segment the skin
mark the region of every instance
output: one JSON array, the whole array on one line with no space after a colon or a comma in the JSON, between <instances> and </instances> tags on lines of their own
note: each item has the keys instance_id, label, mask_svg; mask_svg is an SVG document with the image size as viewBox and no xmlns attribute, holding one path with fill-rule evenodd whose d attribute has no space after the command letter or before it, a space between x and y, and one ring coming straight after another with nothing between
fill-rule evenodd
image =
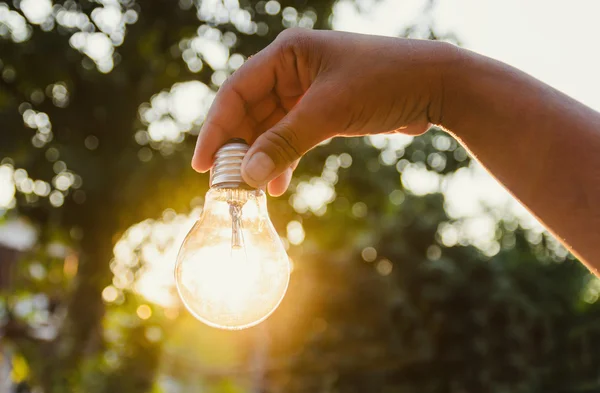
<instances>
[{"instance_id":1,"label":"skin","mask_svg":"<svg viewBox=\"0 0 600 393\"><path fill-rule=\"evenodd\" d=\"M474 157L542 222L556 237L598 276L600 266L600 114L513 67L446 43L363 35L340 32L287 29L270 45L249 60L225 82L219 91L199 135L192 166L199 172L210 170L215 151L231 138L243 138L252 145L242 164L242 173L247 183L253 186L268 185L270 194L277 196L285 192L299 158L319 143L334 136L353 136L397 132L417 136L434 124L441 126L467 148Z\"/></svg>"}]
</instances>

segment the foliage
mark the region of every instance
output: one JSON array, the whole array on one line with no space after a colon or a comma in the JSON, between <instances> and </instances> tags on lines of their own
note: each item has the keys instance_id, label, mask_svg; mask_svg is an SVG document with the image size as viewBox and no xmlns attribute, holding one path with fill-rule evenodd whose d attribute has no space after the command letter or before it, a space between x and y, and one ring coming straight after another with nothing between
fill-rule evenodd
<instances>
[{"instance_id":1,"label":"foliage","mask_svg":"<svg viewBox=\"0 0 600 393\"><path fill-rule=\"evenodd\" d=\"M0 78L1 164L16 181L16 202L3 216L28 218L39 234L33 247L20 255L2 292L3 354L13 353L14 379L47 392L171 391L173 385L218 392L259 391L389 392L552 391L597 378L588 366L599 363L598 354L582 348L580 343L599 338L598 328L583 329L598 311L579 300L587 274L578 263L555 254L545 241L531 245L524 229L509 223L498 223L496 241L504 247L491 259L470 245L446 247L440 236L440 226L453 220L445 214L443 193L415 196L402 185L401 174L408 164L445 177L470 163L463 148L437 128L402 148L378 146L368 139L336 140L315 149L301 163L287 196L269 201L273 221L284 238L290 222L300 223L306 237L289 248L295 267L291 287L280 309L264 325L239 333L214 331L167 307L151 306L135 291L135 280L144 270L146 257L139 246L127 272L117 273L113 247L132 225L167 211L188 212L206 190L207 176L194 173L189 167L194 140L214 90L245 59L270 43L285 26L328 28L334 0L209 1L58 1L43 14L47 1L21 0L12 5L0 4ZM302 205L302 193L317 193L317 188L326 194L320 206ZM190 103L196 109L188 116L177 109ZM120 273L133 276L125 285L118 282ZM6 253L1 263L15 259Z\"/></svg>"}]
</instances>

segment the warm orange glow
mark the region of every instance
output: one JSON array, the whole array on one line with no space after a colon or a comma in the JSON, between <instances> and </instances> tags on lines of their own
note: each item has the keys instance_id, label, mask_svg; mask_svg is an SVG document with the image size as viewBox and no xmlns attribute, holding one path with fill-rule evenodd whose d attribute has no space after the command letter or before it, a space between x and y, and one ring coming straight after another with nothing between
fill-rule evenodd
<instances>
[{"instance_id":1,"label":"warm orange glow","mask_svg":"<svg viewBox=\"0 0 600 393\"><path fill-rule=\"evenodd\" d=\"M222 191L211 191L208 195L204 215L194 227L186 239L179 254L175 273L178 291L185 305L192 314L203 322L214 327L229 329L240 329L255 325L267 318L278 306L287 288L290 271L289 261L282 244L267 216L263 191L242 191L249 194L242 210L242 220L241 229L243 242L239 248L232 245L232 225L227 198L223 199Z\"/></svg>"},{"instance_id":2,"label":"warm orange glow","mask_svg":"<svg viewBox=\"0 0 600 393\"><path fill-rule=\"evenodd\" d=\"M77 254L73 253L69 253L64 260L63 271L66 277L73 277L76 275L78 268L78 258Z\"/></svg>"},{"instance_id":3,"label":"warm orange glow","mask_svg":"<svg viewBox=\"0 0 600 393\"><path fill-rule=\"evenodd\" d=\"M281 295L280 291L273 291L271 287L284 289L287 285L287 279L285 269L265 269L261 261L268 257L255 248L250 247L246 256L243 249L231 249L230 241L200 249L192 258L198 262L189 263L180 279L180 287L185 288L183 295L201 300L201 306L192 310L201 319L211 321L213 325L218 325L216 314L231 315L240 315L240 320L245 319L252 315L258 316L262 321L265 309L277 305Z\"/></svg>"},{"instance_id":4,"label":"warm orange glow","mask_svg":"<svg viewBox=\"0 0 600 393\"><path fill-rule=\"evenodd\" d=\"M148 305L144 304L139 306L138 307L136 311L136 312L139 318L146 320L150 318L152 314L152 310L151 309Z\"/></svg>"}]
</instances>

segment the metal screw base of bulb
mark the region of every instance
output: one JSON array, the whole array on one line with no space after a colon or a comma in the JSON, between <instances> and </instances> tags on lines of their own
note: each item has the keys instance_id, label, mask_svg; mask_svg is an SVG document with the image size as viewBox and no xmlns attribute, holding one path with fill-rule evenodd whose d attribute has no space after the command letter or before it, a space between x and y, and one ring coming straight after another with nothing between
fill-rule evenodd
<instances>
[{"instance_id":1,"label":"metal screw base of bulb","mask_svg":"<svg viewBox=\"0 0 600 393\"><path fill-rule=\"evenodd\" d=\"M252 189L244 181L241 174L241 167L243 159L249 148L248 144L242 139L232 139L219 149L215 156L215 161L211 171L210 188L221 188L234 189L243 188ZM243 237L241 223L242 219L241 216L242 207L246 201L236 190L228 190L228 202L230 209L230 213L232 220L232 248L239 248L243 247Z\"/></svg>"},{"instance_id":2,"label":"metal screw base of bulb","mask_svg":"<svg viewBox=\"0 0 600 393\"><path fill-rule=\"evenodd\" d=\"M223 188L250 188L244 181L241 174L241 167L243 159L249 148L248 144L243 139L232 139L220 148L215 155L215 159L210 178L210 187Z\"/></svg>"}]
</instances>

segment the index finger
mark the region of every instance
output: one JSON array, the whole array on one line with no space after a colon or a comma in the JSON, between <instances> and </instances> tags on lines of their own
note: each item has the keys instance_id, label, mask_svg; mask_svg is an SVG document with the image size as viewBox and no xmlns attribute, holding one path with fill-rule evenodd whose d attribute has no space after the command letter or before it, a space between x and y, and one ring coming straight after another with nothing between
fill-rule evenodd
<instances>
[{"instance_id":1,"label":"index finger","mask_svg":"<svg viewBox=\"0 0 600 393\"><path fill-rule=\"evenodd\" d=\"M192 164L193 168L201 173L210 169L213 164L213 157L217 150L228 140L232 138L248 138L252 130L247 129L251 123L248 108L268 96L275 86L275 67L272 54L272 44L256 55L250 58L221 86L207 115L198 137Z\"/></svg>"}]
</instances>

